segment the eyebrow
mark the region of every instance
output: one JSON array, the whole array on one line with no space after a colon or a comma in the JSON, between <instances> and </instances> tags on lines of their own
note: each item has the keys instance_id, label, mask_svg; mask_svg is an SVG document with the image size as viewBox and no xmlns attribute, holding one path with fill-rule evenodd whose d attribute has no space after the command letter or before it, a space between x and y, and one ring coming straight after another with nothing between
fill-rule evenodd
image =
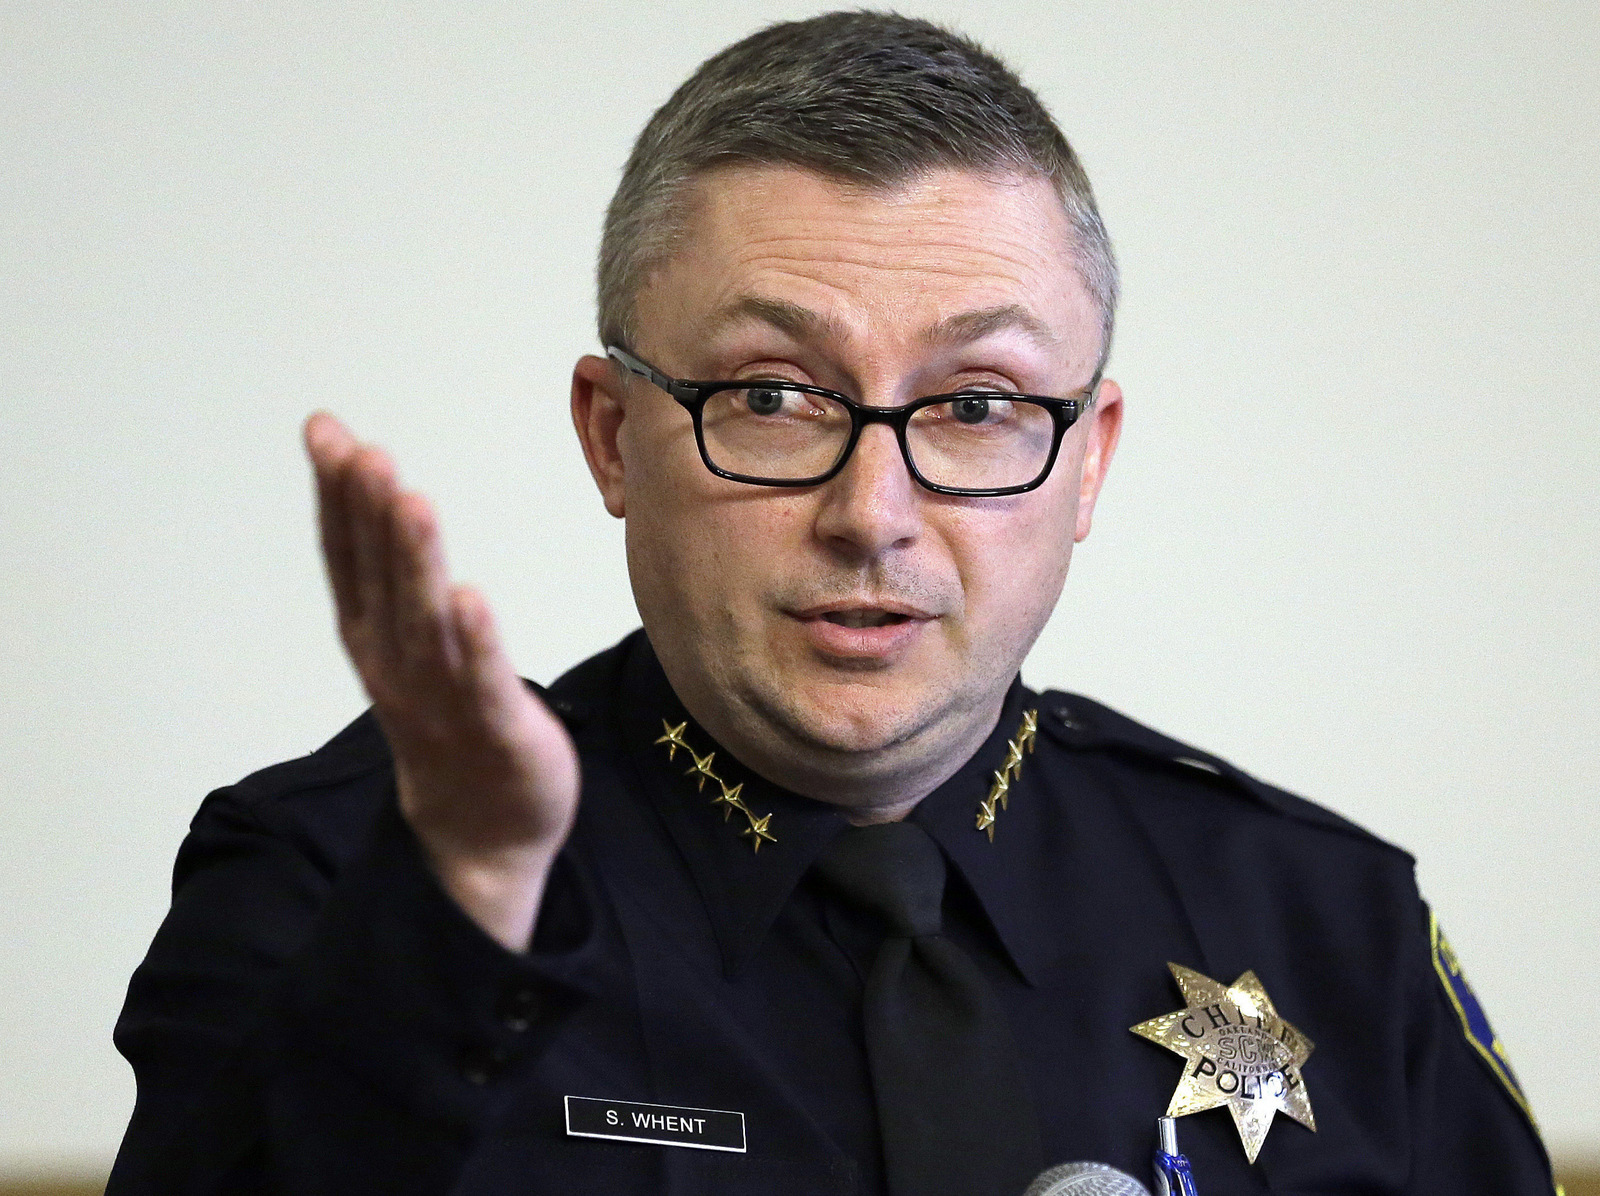
<instances>
[{"instance_id":1,"label":"eyebrow","mask_svg":"<svg viewBox=\"0 0 1600 1196\"><path fill-rule=\"evenodd\" d=\"M812 310L788 301L757 296L744 296L717 311L707 325L707 333L715 333L730 325L752 320L768 324L798 341L817 338L846 339L842 325Z\"/></svg>"},{"instance_id":2,"label":"eyebrow","mask_svg":"<svg viewBox=\"0 0 1600 1196\"><path fill-rule=\"evenodd\" d=\"M1008 304L955 314L926 329L922 338L929 343L967 343L1001 331L1020 331L1040 346L1048 348L1059 344L1059 338L1044 322L1021 305Z\"/></svg>"},{"instance_id":3,"label":"eyebrow","mask_svg":"<svg viewBox=\"0 0 1600 1196\"><path fill-rule=\"evenodd\" d=\"M829 317L789 301L758 296L744 296L716 312L708 324L707 333L715 333L730 325L749 320L765 323L797 340L823 339L848 340L845 327ZM1021 305L1007 304L954 314L925 329L919 338L928 344L968 343L1000 331L1020 331L1040 346L1050 348L1059 344L1059 338L1044 322Z\"/></svg>"}]
</instances>

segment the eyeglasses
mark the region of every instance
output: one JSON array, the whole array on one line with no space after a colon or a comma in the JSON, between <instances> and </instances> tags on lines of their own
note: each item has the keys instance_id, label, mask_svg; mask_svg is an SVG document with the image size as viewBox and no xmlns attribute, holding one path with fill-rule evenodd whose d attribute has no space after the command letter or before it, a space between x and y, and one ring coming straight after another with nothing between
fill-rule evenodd
<instances>
[{"instance_id":1,"label":"eyeglasses","mask_svg":"<svg viewBox=\"0 0 1600 1196\"><path fill-rule=\"evenodd\" d=\"M606 354L623 368L665 391L691 414L701 459L716 476L755 485L802 487L824 483L842 471L867 424L882 423L893 428L909 473L921 486L944 495L997 496L1021 493L1039 487L1051 471L1066 431L1094 404L1102 375L1098 369L1089 385L1067 397L1029 395L1000 390L972 389L924 397L897 407L867 406L835 391L781 380L689 381L673 378L618 346L608 346Z\"/></svg>"}]
</instances>

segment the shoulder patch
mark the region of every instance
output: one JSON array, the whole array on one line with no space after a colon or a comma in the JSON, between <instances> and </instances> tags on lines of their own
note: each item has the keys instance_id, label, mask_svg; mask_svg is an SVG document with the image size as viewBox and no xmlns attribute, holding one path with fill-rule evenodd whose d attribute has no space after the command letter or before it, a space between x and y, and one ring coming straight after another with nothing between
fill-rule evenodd
<instances>
[{"instance_id":1,"label":"shoulder patch","mask_svg":"<svg viewBox=\"0 0 1600 1196\"><path fill-rule=\"evenodd\" d=\"M1537 1130L1537 1124L1528 1101L1515 1076L1505 1049L1489 1024L1486 1014L1466 979L1458 958L1446 939L1435 914L1429 910L1432 963L1447 996L1459 1019L1468 1042L1497 1078L1509 1096Z\"/></svg>"}]
</instances>

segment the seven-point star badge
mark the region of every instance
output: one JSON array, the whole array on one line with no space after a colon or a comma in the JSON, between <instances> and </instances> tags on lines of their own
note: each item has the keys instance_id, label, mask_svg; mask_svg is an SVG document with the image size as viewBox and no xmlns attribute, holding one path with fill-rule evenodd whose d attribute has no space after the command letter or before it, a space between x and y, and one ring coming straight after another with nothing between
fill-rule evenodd
<instances>
[{"instance_id":1,"label":"seven-point star badge","mask_svg":"<svg viewBox=\"0 0 1600 1196\"><path fill-rule=\"evenodd\" d=\"M1188 1008L1132 1026L1131 1031L1185 1057L1184 1072L1167 1110L1167 1117L1183 1116L1226 1104L1233 1117L1249 1161L1253 1163L1268 1133L1275 1111L1281 1111L1314 1131L1315 1125L1301 1070L1313 1049L1313 1043L1279 1015L1254 972L1249 970L1227 987L1199 973L1169 962Z\"/></svg>"}]
</instances>

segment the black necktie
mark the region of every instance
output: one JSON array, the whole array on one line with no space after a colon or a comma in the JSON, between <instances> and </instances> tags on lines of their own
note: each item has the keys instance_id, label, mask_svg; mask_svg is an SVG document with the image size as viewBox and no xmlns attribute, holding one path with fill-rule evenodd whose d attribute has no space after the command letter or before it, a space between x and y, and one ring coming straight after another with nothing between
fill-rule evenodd
<instances>
[{"instance_id":1,"label":"black necktie","mask_svg":"<svg viewBox=\"0 0 1600 1196\"><path fill-rule=\"evenodd\" d=\"M1017 1049L997 997L969 955L942 933L942 901L947 873L939 847L917 825L901 822L848 829L831 845L816 865L819 875L850 901L882 918L887 931L867 978L863 1002L865 1041L883 1139L886 1175L891 1196L1018 1196L1039 1169L1042 1155L1036 1118Z\"/></svg>"}]
</instances>

